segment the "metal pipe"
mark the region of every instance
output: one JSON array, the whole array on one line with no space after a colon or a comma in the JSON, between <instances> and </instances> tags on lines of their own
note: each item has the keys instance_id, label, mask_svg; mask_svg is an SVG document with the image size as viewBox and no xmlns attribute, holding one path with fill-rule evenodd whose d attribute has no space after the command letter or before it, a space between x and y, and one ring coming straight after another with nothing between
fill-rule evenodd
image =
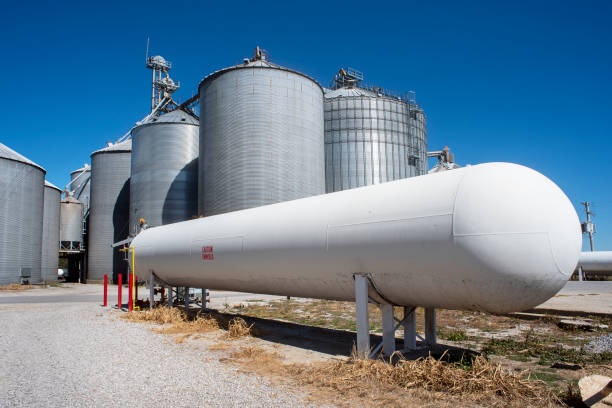
<instances>
[{"instance_id":1,"label":"metal pipe","mask_svg":"<svg viewBox=\"0 0 612 408\"><path fill-rule=\"evenodd\" d=\"M612 273L612 251L594 251L592 252L581 252L578 264L583 272L604 272Z\"/></svg>"}]
</instances>

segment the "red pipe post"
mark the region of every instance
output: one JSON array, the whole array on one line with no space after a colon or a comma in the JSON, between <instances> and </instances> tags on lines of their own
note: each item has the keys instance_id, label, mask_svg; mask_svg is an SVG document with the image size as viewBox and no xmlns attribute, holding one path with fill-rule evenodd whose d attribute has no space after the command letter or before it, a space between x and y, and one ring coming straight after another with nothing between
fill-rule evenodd
<instances>
[{"instance_id":1,"label":"red pipe post","mask_svg":"<svg viewBox=\"0 0 612 408\"><path fill-rule=\"evenodd\" d=\"M129 274L128 277L128 311L131 312L133 307L133 287L132 285L133 281L132 274Z\"/></svg>"},{"instance_id":2,"label":"red pipe post","mask_svg":"<svg viewBox=\"0 0 612 408\"><path fill-rule=\"evenodd\" d=\"M122 274L118 274L118 301L117 308L120 309L121 309L122 305L122 299L121 301L122 293Z\"/></svg>"},{"instance_id":3,"label":"red pipe post","mask_svg":"<svg viewBox=\"0 0 612 408\"><path fill-rule=\"evenodd\" d=\"M104 276L104 299L103 306L106 307L107 305L107 299L108 281L108 277L106 273Z\"/></svg>"}]
</instances>

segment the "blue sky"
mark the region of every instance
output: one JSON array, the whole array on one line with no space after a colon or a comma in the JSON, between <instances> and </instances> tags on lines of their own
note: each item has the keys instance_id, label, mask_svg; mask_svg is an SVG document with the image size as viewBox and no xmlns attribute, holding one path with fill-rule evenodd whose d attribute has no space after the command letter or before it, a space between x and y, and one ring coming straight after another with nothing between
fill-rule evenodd
<instances>
[{"instance_id":1,"label":"blue sky","mask_svg":"<svg viewBox=\"0 0 612 408\"><path fill-rule=\"evenodd\" d=\"M415 2L243 2L38 2L4 3L0 22L1 66L3 97L0 102L5 118L0 124L0 141L48 169L47 179L61 187L67 183L70 171L89 161L89 153L124 134L134 122L147 114L150 101L150 72L144 66L146 38L151 37L151 50L174 62L172 77L182 83L175 96L184 100L193 94L204 75L250 56L256 44L270 51L271 61L305 72L326 86L340 66L351 66L364 72L367 82L402 92L414 90L427 115L430 150L449 145L461 164L504 160L532 167L555 181L569 196L583 219L580 201L591 200L597 226L596 250L612 250L612 195L610 188L612 81L612 1Z\"/></svg>"}]
</instances>

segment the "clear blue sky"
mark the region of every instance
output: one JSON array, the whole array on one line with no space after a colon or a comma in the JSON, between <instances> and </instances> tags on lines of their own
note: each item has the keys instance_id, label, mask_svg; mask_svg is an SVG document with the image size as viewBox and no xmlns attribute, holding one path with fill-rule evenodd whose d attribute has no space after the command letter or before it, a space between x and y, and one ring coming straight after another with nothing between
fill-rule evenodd
<instances>
[{"instance_id":1,"label":"clear blue sky","mask_svg":"<svg viewBox=\"0 0 612 408\"><path fill-rule=\"evenodd\" d=\"M0 27L3 120L0 125L0 141L48 169L47 179L61 187L67 183L69 172L88 162L90 153L123 134L149 111L150 73L144 66L146 38L151 37L151 50L174 62L172 77L182 82L176 95L183 100L191 96L204 75L249 57L256 44L270 51L272 61L302 71L326 86L339 67L348 65L364 72L368 82L399 91L414 90L427 115L430 150L449 145L461 164L504 160L532 167L555 181L569 196L583 219L582 200L593 201L597 225L596 250L612 249L612 195L610 191L612 80L612 1L416 2L259 2L124 2L12 2L3 4Z\"/></svg>"}]
</instances>

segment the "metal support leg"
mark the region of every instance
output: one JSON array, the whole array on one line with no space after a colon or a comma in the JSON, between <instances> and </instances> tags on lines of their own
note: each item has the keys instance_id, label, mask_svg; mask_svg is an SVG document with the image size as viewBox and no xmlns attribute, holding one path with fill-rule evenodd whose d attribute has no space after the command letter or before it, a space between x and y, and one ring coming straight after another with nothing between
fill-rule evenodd
<instances>
[{"instance_id":1,"label":"metal support leg","mask_svg":"<svg viewBox=\"0 0 612 408\"><path fill-rule=\"evenodd\" d=\"M172 287L168 287L168 291L167 304L168 308L172 308L173 306L173 302L174 296L173 289Z\"/></svg>"},{"instance_id":2,"label":"metal support leg","mask_svg":"<svg viewBox=\"0 0 612 408\"><path fill-rule=\"evenodd\" d=\"M579 266L578 271L578 279L579 281L583 281L584 279L584 273L581 266L580 268Z\"/></svg>"},{"instance_id":3,"label":"metal support leg","mask_svg":"<svg viewBox=\"0 0 612 408\"><path fill-rule=\"evenodd\" d=\"M436 315L435 308L425 308L425 343L429 346L433 345L437 343L436 334Z\"/></svg>"},{"instance_id":4,"label":"metal support leg","mask_svg":"<svg viewBox=\"0 0 612 408\"><path fill-rule=\"evenodd\" d=\"M150 308L151 310L154 306L154 302L155 290L154 292L155 282L154 274L151 270L150 275L149 290Z\"/></svg>"},{"instance_id":5,"label":"metal support leg","mask_svg":"<svg viewBox=\"0 0 612 408\"><path fill-rule=\"evenodd\" d=\"M189 288L190 287L185 287L184 298L185 310L188 311L190 306Z\"/></svg>"},{"instance_id":6,"label":"metal support leg","mask_svg":"<svg viewBox=\"0 0 612 408\"><path fill-rule=\"evenodd\" d=\"M389 304L381 304L380 307L382 313L383 333L383 346L382 351L385 356L391 356L395 351L395 326L393 305Z\"/></svg>"},{"instance_id":7,"label":"metal support leg","mask_svg":"<svg viewBox=\"0 0 612 408\"><path fill-rule=\"evenodd\" d=\"M416 350L416 317L415 308L408 307L404 307L404 318L403 322L404 338L404 350Z\"/></svg>"},{"instance_id":8,"label":"metal support leg","mask_svg":"<svg viewBox=\"0 0 612 408\"><path fill-rule=\"evenodd\" d=\"M367 276L356 274L354 275L355 283L356 318L357 334L357 355L362 358L367 358L370 352L369 314L368 313L368 283Z\"/></svg>"},{"instance_id":9,"label":"metal support leg","mask_svg":"<svg viewBox=\"0 0 612 408\"><path fill-rule=\"evenodd\" d=\"M202 293L201 300L201 308L202 310L206 309L206 290L205 288L201 288Z\"/></svg>"}]
</instances>

